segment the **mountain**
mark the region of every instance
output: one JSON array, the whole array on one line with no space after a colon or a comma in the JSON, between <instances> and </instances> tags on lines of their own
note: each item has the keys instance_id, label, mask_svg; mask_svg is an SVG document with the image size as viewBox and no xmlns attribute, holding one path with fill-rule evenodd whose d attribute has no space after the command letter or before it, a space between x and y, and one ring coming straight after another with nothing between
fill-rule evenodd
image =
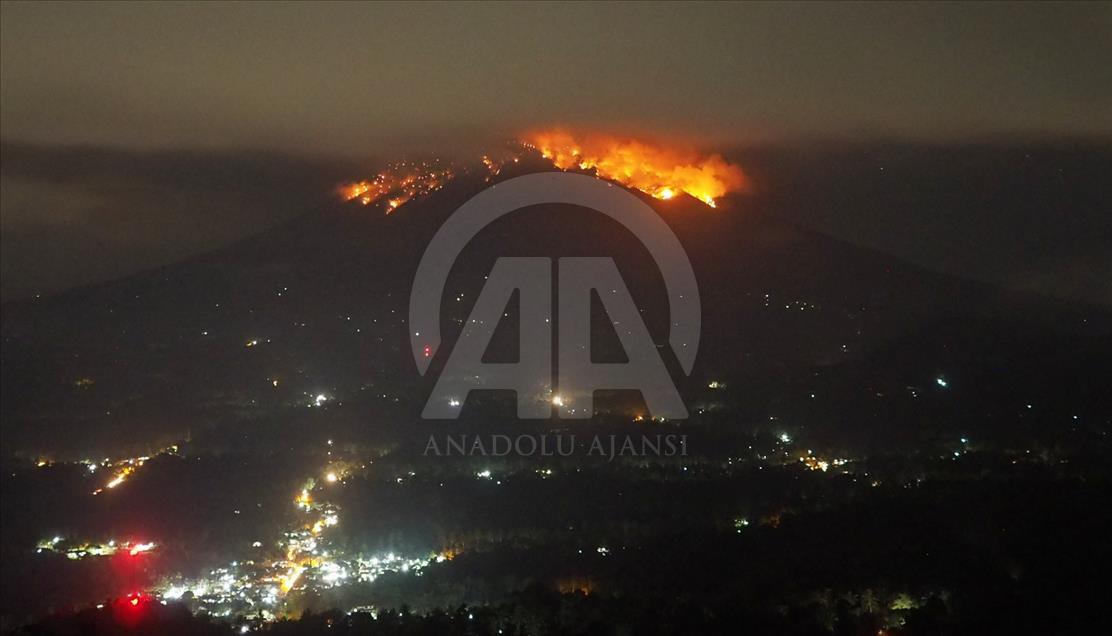
<instances>
[{"instance_id":1,"label":"mountain","mask_svg":"<svg viewBox=\"0 0 1112 636\"><path fill-rule=\"evenodd\" d=\"M409 353L406 325L410 284L425 246L445 218L492 179L474 169L386 214L384 205L334 201L252 238L188 261L117 281L3 306L3 447L8 454L84 457L151 448L190 436L228 447L251 440L291 447L324 430L384 440L417 419L443 355L425 378L418 375ZM697 416L722 419L724 426L802 428L832 439L894 443L913 436L941 436L974 430L998 434L1108 418L1112 410L1101 382L1112 376L1112 314L1103 308L1020 293L939 274L791 225L761 194L728 196L715 210L685 195L663 202L634 191L667 221L690 256L700 287L703 312L702 340L694 372L680 387ZM615 258L658 344L668 342L663 285L647 253L627 231L595 212L555 204L507 216L482 232L458 261L445 291L444 331L450 343L497 256L507 255L609 255ZM493 181L551 167L537 156L504 169ZM625 417L637 409L625 399L600 402L602 410ZM496 348L512 348L513 330L497 335ZM477 410L496 418L506 405L495 403ZM606 321L595 316L603 350Z\"/></svg>"}]
</instances>

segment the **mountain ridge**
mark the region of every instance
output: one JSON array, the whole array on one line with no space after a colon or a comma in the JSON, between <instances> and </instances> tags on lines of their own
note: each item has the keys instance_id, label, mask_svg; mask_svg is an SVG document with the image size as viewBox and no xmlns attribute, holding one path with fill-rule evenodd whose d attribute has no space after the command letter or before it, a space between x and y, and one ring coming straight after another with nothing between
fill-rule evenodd
<instances>
[{"instance_id":1,"label":"mountain ridge","mask_svg":"<svg viewBox=\"0 0 1112 636\"><path fill-rule=\"evenodd\" d=\"M355 202L329 204L226 247L116 281L73 290L48 298L3 305L4 438L6 450L49 447L51 438L100 438L100 431L130 431L138 438L170 438L238 418L297 418L318 394L347 405L370 392L387 397L361 404L347 417L396 422L412 420L430 387L413 369L405 326L411 276L430 236L456 207L489 184L477 175L462 175L437 191L412 200L391 213ZM992 333L1008 333L1021 347L1025 338L1076 343L1112 334L1112 318L1099 308L932 273L884 254L793 226L776 218L774 210L752 209L744 196L728 197L717 211L685 196L662 202L634 191L663 217L687 249L701 287L704 335L694 375L682 383L691 400L700 402L710 379L747 387L735 397L752 420L817 376L847 369L865 375L871 355L944 359L945 339L976 332L964 346L994 345ZM659 276L643 247L613 222L572 206L545 206L527 215L514 213L482 232L460 258L445 293L473 298L494 258L509 251L548 255L612 253L642 307L665 306ZM907 377L891 380L898 387L929 383L923 362L897 365ZM466 318L466 303L445 303L446 336ZM657 311L644 315L654 339L665 343L667 328ZM498 180L534 169L535 165L504 172Z\"/></svg>"}]
</instances>

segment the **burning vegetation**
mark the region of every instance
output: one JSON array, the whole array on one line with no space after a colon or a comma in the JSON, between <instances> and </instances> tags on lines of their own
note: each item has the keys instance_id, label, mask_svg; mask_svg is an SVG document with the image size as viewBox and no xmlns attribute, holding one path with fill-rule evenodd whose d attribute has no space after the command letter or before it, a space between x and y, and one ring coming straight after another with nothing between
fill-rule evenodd
<instances>
[{"instance_id":1,"label":"burning vegetation","mask_svg":"<svg viewBox=\"0 0 1112 636\"><path fill-rule=\"evenodd\" d=\"M710 207L716 207L716 200L728 193L744 190L748 180L740 168L727 162L718 154L703 156L696 153L663 148L635 140L625 140L599 135L585 135L577 138L563 131L551 131L530 135L525 145L534 149L560 169L593 170L597 176L615 181L661 200L671 199L682 192L702 201Z\"/></svg>"},{"instance_id":2,"label":"burning vegetation","mask_svg":"<svg viewBox=\"0 0 1112 636\"><path fill-rule=\"evenodd\" d=\"M343 184L339 189L340 196L346 200L357 200L364 205L370 205L380 200L384 200L387 215L414 197L430 193L440 189L454 176L453 170L438 160L417 162L399 162L391 165L371 179Z\"/></svg>"},{"instance_id":3,"label":"burning vegetation","mask_svg":"<svg viewBox=\"0 0 1112 636\"><path fill-rule=\"evenodd\" d=\"M732 192L745 191L749 181L740 167L729 163L718 154L703 155L655 146L638 140L625 140L599 135L587 135L577 138L566 132L553 131L530 135L510 152L482 156L479 170L489 181L500 174L506 163L519 163L524 153L535 153L559 169L591 171L599 178L612 180L661 200L669 200L684 192L713 208L720 197ZM345 183L338 188L339 195L346 201L358 201L365 206L384 201L385 214L389 214L412 199L439 190L458 174L470 171L470 167L444 163L437 159L430 161L405 161L392 164L371 179Z\"/></svg>"}]
</instances>

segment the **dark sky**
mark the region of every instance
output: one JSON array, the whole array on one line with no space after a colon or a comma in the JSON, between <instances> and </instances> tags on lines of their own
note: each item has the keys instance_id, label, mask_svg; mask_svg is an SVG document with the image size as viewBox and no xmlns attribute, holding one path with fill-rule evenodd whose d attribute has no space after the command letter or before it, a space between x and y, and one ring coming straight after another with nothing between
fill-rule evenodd
<instances>
[{"instance_id":1,"label":"dark sky","mask_svg":"<svg viewBox=\"0 0 1112 636\"><path fill-rule=\"evenodd\" d=\"M899 134L932 138L1019 132L1080 133L1112 131L1112 5L1106 3L1062 4L742 4L730 5L648 4L534 5L224 4L4 4L2 49L4 135L24 140L125 145L250 146L360 154L380 143L491 135L549 121L662 129L736 140L785 135Z\"/></svg>"},{"instance_id":2,"label":"dark sky","mask_svg":"<svg viewBox=\"0 0 1112 636\"><path fill-rule=\"evenodd\" d=\"M8 298L119 275L226 242L306 209L316 188L338 175L344 162L417 150L447 152L544 124L681 137L714 149L814 139L850 140L895 138L933 145L1007 139L1105 139L1112 133L1112 4L659 4L301 4L32 4L4 2L0 19L0 135L5 141L2 178L3 297ZM869 222L841 209L832 226ZM968 274L998 280L974 258ZM229 174L251 177L231 186Z\"/></svg>"}]
</instances>

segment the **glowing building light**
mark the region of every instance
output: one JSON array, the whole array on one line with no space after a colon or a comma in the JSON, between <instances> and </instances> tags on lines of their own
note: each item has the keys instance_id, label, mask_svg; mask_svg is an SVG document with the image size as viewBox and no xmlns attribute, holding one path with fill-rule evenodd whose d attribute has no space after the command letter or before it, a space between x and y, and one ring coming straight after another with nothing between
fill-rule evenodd
<instances>
[{"instance_id":1,"label":"glowing building light","mask_svg":"<svg viewBox=\"0 0 1112 636\"><path fill-rule=\"evenodd\" d=\"M287 573L287 574L281 577L280 582L281 589L283 593L289 592L294 586L303 573L305 568L300 565L294 565Z\"/></svg>"},{"instance_id":2,"label":"glowing building light","mask_svg":"<svg viewBox=\"0 0 1112 636\"><path fill-rule=\"evenodd\" d=\"M133 556L153 550L157 545L153 542L148 542L146 543L140 543L132 546L128 553Z\"/></svg>"}]
</instances>

